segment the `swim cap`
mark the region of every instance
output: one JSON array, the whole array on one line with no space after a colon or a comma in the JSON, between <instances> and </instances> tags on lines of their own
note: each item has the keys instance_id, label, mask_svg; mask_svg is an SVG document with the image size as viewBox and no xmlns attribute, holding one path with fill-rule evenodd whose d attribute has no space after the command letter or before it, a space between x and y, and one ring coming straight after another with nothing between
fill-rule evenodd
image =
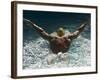
<instances>
[{"instance_id":1,"label":"swim cap","mask_svg":"<svg viewBox=\"0 0 100 80\"><path fill-rule=\"evenodd\" d=\"M62 27L57 30L57 35L61 37L65 34L65 32L63 28Z\"/></svg>"}]
</instances>

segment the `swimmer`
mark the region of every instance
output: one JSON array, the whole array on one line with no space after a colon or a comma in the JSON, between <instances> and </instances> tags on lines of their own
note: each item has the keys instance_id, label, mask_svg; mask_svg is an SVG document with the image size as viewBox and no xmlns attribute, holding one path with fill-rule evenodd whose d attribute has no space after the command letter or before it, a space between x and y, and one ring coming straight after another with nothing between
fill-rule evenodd
<instances>
[{"instance_id":1,"label":"swimmer","mask_svg":"<svg viewBox=\"0 0 100 80\"><path fill-rule=\"evenodd\" d=\"M43 29L37 25L33 22L29 20L25 19L23 20L29 24L27 25L29 25L34 29L35 29L40 36L44 39L48 41L50 46L51 51L55 54L58 54L59 52L64 53L68 51L73 40L77 38L84 29L86 27L86 23L82 23L78 28L77 30L67 35L65 33L64 29L62 27L57 30L56 33L58 35L55 36L54 34L53 36L49 34Z\"/></svg>"},{"instance_id":2,"label":"swimmer","mask_svg":"<svg viewBox=\"0 0 100 80\"><path fill-rule=\"evenodd\" d=\"M50 45L50 48L54 54L58 54L60 52L64 53L67 52L70 46L72 41L78 37L79 35L84 29L86 25L86 23L81 24L78 29L74 32L69 34L70 35L64 36L65 34L65 32L63 28L59 28L56 33L57 33L57 36L52 36L49 34L43 29L34 23L29 20L25 19L24 20L26 21L31 25L33 29L35 29L40 36L44 39L48 41Z\"/></svg>"}]
</instances>

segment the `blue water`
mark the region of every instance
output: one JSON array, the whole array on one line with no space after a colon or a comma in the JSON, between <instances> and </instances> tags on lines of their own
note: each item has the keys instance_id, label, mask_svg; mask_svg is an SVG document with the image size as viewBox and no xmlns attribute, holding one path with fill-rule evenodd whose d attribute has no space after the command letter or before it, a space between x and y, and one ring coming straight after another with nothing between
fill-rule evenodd
<instances>
[{"instance_id":1,"label":"blue water","mask_svg":"<svg viewBox=\"0 0 100 80\"><path fill-rule=\"evenodd\" d=\"M91 66L91 36L90 38L91 29L89 23L90 25L89 21L88 24L84 30L77 39L73 40L73 41L68 52L64 53L64 57L62 58L61 58L58 56L55 58L53 63L49 64L47 63L47 59L49 55L52 55L52 53L49 47L49 43L40 37L35 30L26 25L24 21L23 32L23 65L23 69L35 69L52 68L69 67L76 67L87 66ZM76 13L59 13L51 12L33 11L25 11L27 10L23 11L23 17L35 22L49 33L51 33L55 31L60 27L58 26L62 27L61 26L65 27L65 31L68 32L72 32L76 30L80 24L86 20L86 19L90 19L90 14Z\"/></svg>"}]
</instances>

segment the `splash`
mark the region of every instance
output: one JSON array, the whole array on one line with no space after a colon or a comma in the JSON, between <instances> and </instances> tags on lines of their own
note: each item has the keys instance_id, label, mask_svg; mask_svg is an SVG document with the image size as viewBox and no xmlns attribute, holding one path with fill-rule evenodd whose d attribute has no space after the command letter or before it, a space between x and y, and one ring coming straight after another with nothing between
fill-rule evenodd
<instances>
[{"instance_id":1,"label":"splash","mask_svg":"<svg viewBox=\"0 0 100 80\"><path fill-rule=\"evenodd\" d=\"M49 48L49 43L43 39L42 38L38 38L35 40L29 42L25 41L27 42L24 42L23 53L23 69L36 69L51 68L70 67L76 67L87 66L91 66L91 45L90 47L91 42L90 40L85 38L81 36L78 37L78 38L73 41L68 52L67 52L60 56L65 56L62 58L58 56L55 57L57 58L55 58L53 63L52 64L48 64L47 62L47 58L48 56L53 54Z\"/></svg>"}]
</instances>

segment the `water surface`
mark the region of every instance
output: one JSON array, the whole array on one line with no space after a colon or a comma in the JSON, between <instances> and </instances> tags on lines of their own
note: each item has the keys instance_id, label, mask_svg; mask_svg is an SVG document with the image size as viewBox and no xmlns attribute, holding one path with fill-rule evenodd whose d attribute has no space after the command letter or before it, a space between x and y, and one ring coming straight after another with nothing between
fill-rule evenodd
<instances>
[{"instance_id":1,"label":"water surface","mask_svg":"<svg viewBox=\"0 0 100 80\"><path fill-rule=\"evenodd\" d=\"M39 36L35 30L31 28L23 22L24 23L23 28L23 69L37 69L50 68L54 68L71 67L78 67L87 66L91 66L91 37L90 39L91 28L88 21L88 24L84 30L77 39L74 40L71 45L69 51L64 54L65 56L65 58L63 59L58 57L54 60L53 64L49 64L47 63L47 59L48 55L51 55L52 53L49 47L49 43L45 40ZM24 10L23 13L23 18L29 19L30 20L34 22L40 26L44 29L49 33L51 33L55 31L60 27L64 27L66 32L72 32L76 30L79 26L79 25L85 21L90 19L91 18L90 14L76 13L69 13L57 12L53 12L35 11L30 11Z\"/></svg>"}]
</instances>

